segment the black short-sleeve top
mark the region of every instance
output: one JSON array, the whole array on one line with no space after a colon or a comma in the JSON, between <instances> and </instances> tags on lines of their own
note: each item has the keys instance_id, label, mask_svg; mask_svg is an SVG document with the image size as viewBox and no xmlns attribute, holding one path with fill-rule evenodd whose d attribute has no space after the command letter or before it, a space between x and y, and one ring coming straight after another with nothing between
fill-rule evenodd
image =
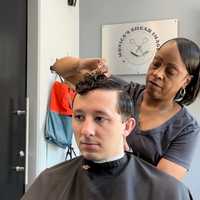
<instances>
[{"instance_id":1,"label":"black short-sleeve top","mask_svg":"<svg viewBox=\"0 0 200 200\"><path fill-rule=\"evenodd\" d=\"M193 152L195 148L200 130L200 126L194 118L188 111L185 107L181 107L183 108L170 119L160 126L151 130L143 131L136 125L135 129L132 132L128 137L127 141L133 152L137 156L147 161L156 166L162 157L182 166L188 170L190 168ZM126 84L126 89L129 93L134 103L134 111L133 115L136 119L137 123L138 113L138 103L142 100L143 92L146 86L131 82L127 86Z\"/></svg>"}]
</instances>

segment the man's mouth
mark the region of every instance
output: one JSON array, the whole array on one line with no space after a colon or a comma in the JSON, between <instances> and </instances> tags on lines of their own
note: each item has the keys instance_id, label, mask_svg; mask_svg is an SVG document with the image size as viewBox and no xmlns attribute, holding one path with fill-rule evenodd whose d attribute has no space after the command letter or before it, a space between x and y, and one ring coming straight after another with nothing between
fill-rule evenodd
<instances>
[{"instance_id":1,"label":"man's mouth","mask_svg":"<svg viewBox=\"0 0 200 200\"><path fill-rule=\"evenodd\" d=\"M95 149L99 147L99 144L98 143L90 142L80 142L80 146L82 146L82 148L87 149L92 149L90 150Z\"/></svg>"}]
</instances>

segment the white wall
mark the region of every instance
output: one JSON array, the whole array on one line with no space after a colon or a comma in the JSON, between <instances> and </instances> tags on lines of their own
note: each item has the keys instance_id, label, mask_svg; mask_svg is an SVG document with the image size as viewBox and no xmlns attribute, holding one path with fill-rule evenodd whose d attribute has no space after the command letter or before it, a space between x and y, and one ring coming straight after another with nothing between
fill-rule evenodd
<instances>
[{"instance_id":1,"label":"white wall","mask_svg":"<svg viewBox=\"0 0 200 200\"><path fill-rule=\"evenodd\" d=\"M79 2L76 7L68 6L67 0L28 0L28 52L27 75L27 95L29 99L29 111L28 144L28 154L27 177L26 184L30 185L35 177L45 168L55 164L64 160L64 150L53 145L47 144L44 138L44 129L49 93L51 85L55 78L55 75L50 73L49 67L55 62L55 59L68 55L78 56L79 52Z\"/></svg>"},{"instance_id":2,"label":"white wall","mask_svg":"<svg viewBox=\"0 0 200 200\"><path fill-rule=\"evenodd\" d=\"M200 45L200 25L199 21L200 15L200 0L189 0L163 1L155 0L147 1L141 0L139 1L133 0L84 0L80 2L80 57L97 57L101 56L101 26L104 24L111 24L133 22L139 22L152 20L171 19L178 19L179 23L179 35L183 37L187 37L192 39ZM200 169L199 171L200 162L199 158L200 152L200 141L199 139L198 147L195 154L192 165L192 169L189 174L184 181L190 187L195 199L200 199ZM192 113L197 119L200 123L200 98L189 108ZM144 82L144 76L140 76L122 76L126 80L133 80L140 83Z\"/></svg>"}]
</instances>

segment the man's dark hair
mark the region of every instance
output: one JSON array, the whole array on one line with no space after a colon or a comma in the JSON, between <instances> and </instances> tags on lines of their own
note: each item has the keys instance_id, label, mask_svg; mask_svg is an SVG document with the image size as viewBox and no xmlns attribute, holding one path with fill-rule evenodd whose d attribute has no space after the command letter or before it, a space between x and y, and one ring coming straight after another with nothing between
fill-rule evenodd
<instances>
[{"instance_id":1,"label":"man's dark hair","mask_svg":"<svg viewBox=\"0 0 200 200\"><path fill-rule=\"evenodd\" d=\"M118 93L118 106L117 104L118 112L122 115L122 119L126 119L132 116L133 112L133 103L130 96L129 95L126 91L122 83L118 82L118 81L111 77L108 77L103 74L99 73L95 73L91 74L87 74L84 78L83 80L79 81L76 85L76 92L80 95L85 95L89 92L93 90L100 89L113 91L117 91Z\"/></svg>"}]
</instances>

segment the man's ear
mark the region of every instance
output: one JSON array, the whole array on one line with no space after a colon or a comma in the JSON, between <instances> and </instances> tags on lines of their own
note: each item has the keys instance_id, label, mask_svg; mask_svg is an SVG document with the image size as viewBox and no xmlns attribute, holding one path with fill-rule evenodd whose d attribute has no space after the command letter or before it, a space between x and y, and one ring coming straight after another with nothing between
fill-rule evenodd
<instances>
[{"instance_id":1,"label":"man's ear","mask_svg":"<svg viewBox=\"0 0 200 200\"><path fill-rule=\"evenodd\" d=\"M132 118L127 119L124 123L125 123L124 132L123 136L124 135L126 137L129 135L134 128L136 124L136 123L135 119L131 117Z\"/></svg>"}]
</instances>

